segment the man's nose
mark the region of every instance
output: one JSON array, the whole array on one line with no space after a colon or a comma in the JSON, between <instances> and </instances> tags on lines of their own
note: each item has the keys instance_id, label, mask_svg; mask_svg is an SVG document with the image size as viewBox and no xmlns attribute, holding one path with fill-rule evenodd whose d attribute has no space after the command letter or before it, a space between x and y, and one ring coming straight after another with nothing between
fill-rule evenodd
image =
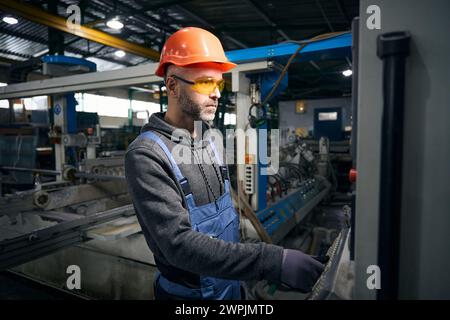
<instances>
[{"instance_id":1,"label":"man's nose","mask_svg":"<svg viewBox=\"0 0 450 320\"><path fill-rule=\"evenodd\" d=\"M221 96L220 92L218 87L216 87L214 91L210 94L210 98L215 99L219 99Z\"/></svg>"}]
</instances>

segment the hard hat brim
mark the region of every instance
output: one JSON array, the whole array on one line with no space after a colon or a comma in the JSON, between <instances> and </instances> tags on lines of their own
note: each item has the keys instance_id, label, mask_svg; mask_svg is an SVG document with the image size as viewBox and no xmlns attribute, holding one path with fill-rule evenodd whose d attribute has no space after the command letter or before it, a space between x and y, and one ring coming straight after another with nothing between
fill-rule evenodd
<instances>
[{"instance_id":1,"label":"hard hat brim","mask_svg":"<svg viewBox=\"0 0 450 320\"><path fill-rule=\"evenodd\" d=\"M223 73L227 72L236 67L238 65L237 64L227 61L202 61L204 62L191 63L187 64L183 64L172 62L168 62L159 65L155 73L155 75L162 77L166 76L165 75L165 72L168 66L172 64L181 67L191 67L195 68L200 67L209 67L214 69L218 69Z\"/></svg>"}]
</instances>

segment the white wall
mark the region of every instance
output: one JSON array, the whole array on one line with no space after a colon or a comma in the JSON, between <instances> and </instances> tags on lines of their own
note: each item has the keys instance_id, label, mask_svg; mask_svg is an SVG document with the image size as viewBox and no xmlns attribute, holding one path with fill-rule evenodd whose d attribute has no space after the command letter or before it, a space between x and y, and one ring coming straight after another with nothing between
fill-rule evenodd
<instances>
[{"instance_id":1,"label":"white wall","mask_svg":"<svg viewBox=\"0 0 450 320\"><path fill-rule=\"evenodd\" d=\"M101 129L102 128L117 128L122 127L126 125L128 125L128 118L120 117L99 116L99 121ZM133 125L136 126L142 126L149 121L146 119L141 119L133 118Z\"/></svg>"},{"instance_id":2,"label":"white wall","mask_svg":"<svg viewBox=\"0 0 450 320\"><path fill-rule=\"evenodd\" d=\"M298 128L306 128L311 131L313 130L314 122L314 110L323 108L342 107L343 131L346 126L351 126L351 98L336 98L334 99L326 99L304 100L306 105L307 110L306 113L300 114L295 112L296 101L283 101L279 102L279 126L280 130L287 129L291 132ZM281 141L284 143L288 141Z\"/></svg>"}]
</instances>

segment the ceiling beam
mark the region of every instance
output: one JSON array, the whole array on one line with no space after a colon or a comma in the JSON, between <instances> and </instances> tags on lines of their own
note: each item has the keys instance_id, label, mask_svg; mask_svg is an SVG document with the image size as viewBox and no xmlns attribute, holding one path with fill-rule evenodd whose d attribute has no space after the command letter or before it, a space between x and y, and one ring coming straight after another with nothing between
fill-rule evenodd
<instances>
[{"instance_id":1,"label":"ceiling beam","mask_svg":"<svg viewBox=\"0 0 450 320\"><path fill-rule=\"evenodd\" d=\"M320 0L316 0L316 3L319 8L320 12L321 12L322 16L326 22L331 32L333 32L335 31L324 10L320 2Z\"/></svg>"},{"instance_id":2,"label":"ceiling beam","mask_svg":"<svg viewBox=\"0 0 450 320\"><path fill-rule=\"evenodd\" d=\"M175 9L185 15L196 21L205 27L212 30L216 30L216 27L211 24L191 11L180 5L175 5L174 8ZM228 39L228 40L236 45L241 48L246 48L250 47L248 45L229 35L227 32L221 31L220 33L222 37Z\"/></svg>"},{"instance_id":3,"label":"ceiling beam","mask_svg":"<svg viewBox=\"0 0 450 320\"><path fill-rule=\"evenodd\" d=\"M242 26L224 25L222 26L217 26L216 29L217 31L242 32L243 30L248 31L259 31L276 30L272 25L248 25L244 27ZM305 24L277 24L277 27L286 30L294 30L299 31L297 30L305 31L305 33L309 33L309 31L322 30L327 27L325 23L319 22L321 23ZM338 24L334 23L335 28L340 30L344 30L349 28L349 24L345 23L340 23Z\"/></svg>"},{"instance_id":4,"label":"ceiling beam","mask_svg":"<svg viewBox=\"0 0 450 320\"><path fill-rule=\"evenodd\" d=\"M319 65L315 62L313 61L309 61L309 62L316 70L320 71L321 69Z\"/></svg>"},{"instance_id":5,"label":"ceiling beam","mask_svg":"<svg viewBox=\"0 0 450 320\"><path fill-rule=\"evenodd\" d=\"M93 2L89 2L89 6L85 10L83 13L86 17L93 19L93 21L87 23L84 25L92 27L98 24L102 23L106 23L107 19L107 16L112 14L112 11L107 11L102 14L96 12L102 12L106 9ZM144 39L149 36L148 32L138 32L131 29L127 26L131 23L125 23L123 28L120 33L121 37L127 37L131 35L138 35ZM132 22L139 22L142 25L137 25L134 23L132 25L142 28L143 21L137 21L133 18ZM93 9L93 12L88 11L88 9ZM146 26L147 30L149 28Z\"/></svg>"},{"instance_id":6,"label":"ceiling beam","mask_svg":"<svg viewBox=\"0 0 450 320\"><path fill-rule=\"evenodd\" d=\"M192 12L181 5L181 3L188 2L190 1L185 1L177 0L179 1L168 1L161 5L152 5L155 7L159 7L152 10L148 9L151 6L146 6L139 1L138 3L144 7L138 10L140 14L134 15L134 18L149 20L155 24L159 28L170 34L177 31L179 29L173 27L146 14L146 12L155 10L159 8L167 7L171 6L173 10L181 13L195 21L205 27L211 30L215 30L217 28L202 18L198 16ZM125 3L117 3L116 8L117 13L131 14L137 10ZM240 48L248 48L248 45L231 36L226 32L220 32L221 36L226 39L233 43ZM169 19L169 23L172 24L179 25L180 21L176 21L169 17L165 17ZM101 8L97 3L90 2L89 6L95 5L97 8ZM140 21L143 23L148 23L148 21Z\"/></svg>"},{"instance_id":7,"label":"ceiling beam","mask_svg":"<svg viewBox=\"0 0 450 320\"><path fill-rule=\"evenodd\" d=\"M170 25L172 24L177 26L179 22L167 17L171 21L161 21L145 13L140 10L139 13L133 14L134 7L125 3L114 2L113 4L103 0L103 1L100 5L97 0L94 0L89 3L88 9L92 9L95 11L89 14L86 9L85 13L92 15L96 14L98 19L96 12L103 12L103 22L105 22L108 17L117 16L124 16L124 28L129 29L129 35L139 35L150 48L156 45L157 50L161 50L165 41L165 34L171 34L179 29ZM132 30L127 26L131 24L139 28L145 30L145 32L139 32ZM138 5L145 6L141 2L135 1ZM150 34L147 29L152 29ZM123 30L120 34L124 35ZM155 61L159 61L159 58Z\"/></svg>"},{"instance_id":8,"label":"ceiling beam","mask_svg":"<svg viewBox=\"0 0 450 320\"><path fill-rule=\"evenodd\" d=\"M83 55L83 57L89 57L93 56L106 47L105 45L102 45L99 50L92 53L87 52L75 47L71 47L71 45L79 41L85 39L77 36L73 35L73 39L65 42L64 45L66 51ZM13 36L42 44L46 44L43 41L43 38L36 38L31 37L27 34L10 32L14 31L6 28L0 28L0 31L2 31ZM136 32L130 29L128 29L121 32L121 36L126 37L134 35L142 36L144 37L143 41L148 41L144 38L149 36L147 34L143 33ZM99 55L98 58L101 58L106 61L128 66L135 65L122 61L124 60L117 60L113 58L105 58ZM88 17L97 21L99 17L98 14L93 15L95 14L85 11L84 10L83 14ZM34 54L33 56L38 58L48 54L48 49L40 51L38 55ZM153 40L149 39L150 46L160 39ZM153 61L153 59L148 59L148 58L144 61ZM61 6L65 3L60 3Z\"/></svg>"},{"instance_id":9,"label":"ceiling beam","mask_svg":"<svg viewBox=\"0 0 450 320\"><path fill-rule=\"evenodd\" d=\"M0 27L0 33L2 33L19 38L29 41L45 45L47 45L47 40L44 38L27 34L26 33L13 30L11 30L8 28ZM65 51L81 55L85 57L91 56L91 53L74 47L69 46L65 48ZM97 57L103 60L127 66L131 66L133 64L123 61L117 61L117 60L104 57ZM9 53L21 57L23 57L28 59L34 57L30 55L25 55L18 53Z\"/></svg>"},{"instance_id":10,"label":"ceiling beam","mask_svg":"<svg viewBox=\"0 0 450 320\"><path fill-rule=\"evenodd\" d=\"M130 12L130 13L135 14L140 14L145 13L149 11L155 11L159 9L170 7L176 5L182 4L187 2L191 2L193 0L168 0L164 2L159 4L151 4L143 5L142 9L138 9L131 11Z\"/></svg>"},{"instance_id":11,"label":"ceiling beam","mask_svg":"<svg viewBox=\"0 0 450 320\"><path fill-rule=\"evenodd\" d=\"M51 14L46 11L34 6L11 0L2 0L0 3L0 8L5 11L13 13L23 17L28 20L60 30L90 40L134 54L140 56L152 58L156 61L159 60L159 53L155 50L121 39L104 32L82 26L78 28L69 28L66 23L66 19L57 15Z\"/></svg>"},{"instance_id":12,"label":"ceiling beam","mask_svg":"<svg viewBox=\"0 0 450 320\"><path fill-rule=\"evenodd\" d=\"M4 66L8 67L12 64L18 61L16 60L14 60L3 57L0 57L0 66Z\"/></svg>"},{"instance_id":13,"label":"ceiling beam","mask_svg":"<svg viewBox=\"0 0 450 320\"><path fill-rule=\"evenodd\" d=\"M118 15L122 15L127 16L140 23L148 28L148 25L152 25L155 28L166 31L166 32L171 33L179 29L166 24L159 20L151 16L140 10L138 13L133 13L136 9L128 4L120 2L115 2L115 8L105 14L105 19L109 16ZM105 0L104 3L114 8L114 5L110 3ZM95 4L96 8L100 8L100 5ZM91 7L93 3L90 3ZM172 23L178 23L173 21Z\"/></svg>"},{"instance_id":14,"label":"ceiling beam","mask_svg":"<svg viewBox=\"0 0 450 320\"><path fill-rule=\"evenodd\" d=\"M260 5L260 4L253 0L247 0L247 4L248 3L254 8L256 12L266 23L272 27L286 40L291 40L289 36L280 28L278 27L276 22L275 22L270 18L268 16L264 11L264 10Z\"/></svg>"},{"instance_id":15,"label":"ceiling beam","mask_svg":"<svg viewBox=\"0 0 450 320\"><path fill-rule=\"evenodd\" d=\"M5 49L0 48L0 53L10 55L12 55L26 59L28 59L32 58L32 56L27 54L18 53Z\"/></svg>"},{"instance_id":16,"label":"ceiling beam","mask_svg":"<svg viewBox=\"0 0 450 320\"><path fill-rule=\"evenodd\" d=\"M335 0L337 6L340 12L344 18L345 21L349 24L351 23L351 19L350 19L348 14L343 4L342 5L342 0Z\"/></svg>"}]
</instances>

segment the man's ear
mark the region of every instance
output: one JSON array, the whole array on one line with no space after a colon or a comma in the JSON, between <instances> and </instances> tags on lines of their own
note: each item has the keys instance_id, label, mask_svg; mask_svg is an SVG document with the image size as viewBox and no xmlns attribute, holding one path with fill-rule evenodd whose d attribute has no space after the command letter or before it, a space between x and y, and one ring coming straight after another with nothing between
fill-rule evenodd
<instances>
[{"instance_id":1,"label":"man's ear","mask_svg":"<svg viewBox=\"0 0 450 320\"><path fill-rule=\"evenodd\" d=\"M176 83L175 79L172 77L168 77L166 80L166 87L168 95L171 94L175 96L177 96Z\"/></svg>"}]
</instances>

